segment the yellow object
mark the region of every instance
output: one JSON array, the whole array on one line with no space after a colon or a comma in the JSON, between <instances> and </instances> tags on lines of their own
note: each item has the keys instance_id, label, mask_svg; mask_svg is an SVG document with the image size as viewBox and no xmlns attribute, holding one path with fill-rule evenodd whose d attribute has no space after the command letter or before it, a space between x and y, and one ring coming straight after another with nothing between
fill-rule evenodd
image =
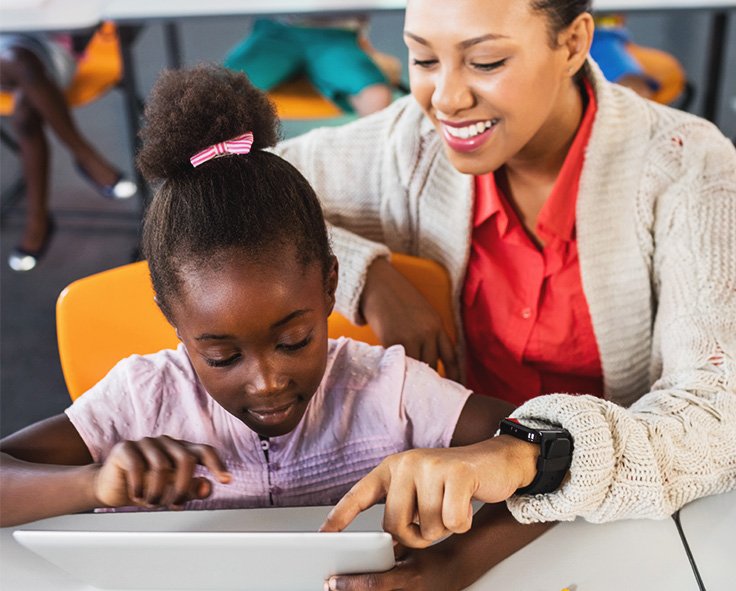
<instances>
[{"instance_id":1,"label":"yellow object","mask_svg":"<svg viewBox=\"0 0 736 591\"><path fill-rule=\"evenodd\" d=\"M662 104L668 104L674 101L684 90L686 83L686 73L677 59L668 53L657 49L645 47L630 43L626 47L633 57L638 61L645 73L659 83L660 88L651 98L655 101Z\"/></svg>"},{"instance_id":2,"label":"yellow object","mask_svg":"<svg viewBox=\"0 0 736 591\"><path fill-rule=\"evenodd\" d=\"M275 106L280 119L318 119L336 117L343 114L342 110L335 104L319 93L306 77L300 77L277 86L266 94Z\"/></svg>"},{"instance_id":3,"label":"yellow object","mask_svg":"<svg viewBox=\"0 0 736 591\"><path fill-rule=\"evenodd\" d=\"M84 55L78 63L76 72L70 86L66 89L65 94L68 104L73 107L81 106L94 100L116 85L121 79L123 70L118 37L114 23L105 22L97 30L86 47ZM12 115L14 108L14 95L10 92L0 92L0 115L5 116Z\"/></svg>"},{"instance_id":4,"label":"yellow object","mask_svg":"<svg viewBox=\"0 0 736 591\"><path fill-rule=\"evenodd\" d=\"M61 292L56 305L58 347L64 376L72 400L76 399L100 380L120 360L132 354L147 354L177 346L178 340L174 329L167 321L156 305L146 261L126 265L92 275L73 282ZM448 331L455 338L451 301L451 288L449 278L443 268L433 261L398 254L392 256L392 262L425 296L440 314ZM329 320L329 337L347 336L378 345L378 340L368 326L356 327L338 313L333 313Z\"/></svg>"}]
</instances>

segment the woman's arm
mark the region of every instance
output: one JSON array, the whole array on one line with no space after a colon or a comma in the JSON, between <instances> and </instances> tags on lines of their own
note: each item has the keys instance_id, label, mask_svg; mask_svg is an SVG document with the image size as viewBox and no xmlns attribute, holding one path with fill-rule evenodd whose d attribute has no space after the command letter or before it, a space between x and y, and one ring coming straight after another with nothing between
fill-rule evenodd
<instances>
[{"instance_id":1,"label":"woman's arm","mask_svg":"<svg viewBox=\"0 0 736 591\"><path fill-rule=\"evenodd\" d=\"M649 391L627 408L593 397L549 396L529 401L513 413L519 420L535 426L535 421L565 427L574 437L574 450L569 480L556 492L538 497L514 497L508 502L513 514L521 521L568 520L581 516L592 522L641 517L662 519L697 497L720 493L736 488L736 150L710 123L690 117L672 129L663 129L648 151L653 155L644 170L641 192L648 188L655 195L642 195L638 203L647 233L642 233L642 252L631 253L650 262L650 282L655 295L652 305L653 325L640 328L653 331L650 370L653 381ZM626 365L611 368L625 376ZM636 398L636 393L622 392L623 397ZM624 315L617 322L632 322Z\"/></svg>"}]
</instances>

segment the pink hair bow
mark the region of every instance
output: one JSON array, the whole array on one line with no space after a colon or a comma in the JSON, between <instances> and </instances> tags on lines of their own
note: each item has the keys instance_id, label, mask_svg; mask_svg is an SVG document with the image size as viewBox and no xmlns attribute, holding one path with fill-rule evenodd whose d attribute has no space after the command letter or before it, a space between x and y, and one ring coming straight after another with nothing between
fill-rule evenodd
<instances>
[{"instance_id":1,"label":"pink hair bow","mask_svg":"<svg viewBox=\"0 0 736 591\"><path fill-rule=\"evenodd\" d=\"M231 154L249 154L253 141L253 135L251 131L226 141L212 145L193 155L190 159L192 166L196 167L212 159Z\"/></svg>"}]
</instances>

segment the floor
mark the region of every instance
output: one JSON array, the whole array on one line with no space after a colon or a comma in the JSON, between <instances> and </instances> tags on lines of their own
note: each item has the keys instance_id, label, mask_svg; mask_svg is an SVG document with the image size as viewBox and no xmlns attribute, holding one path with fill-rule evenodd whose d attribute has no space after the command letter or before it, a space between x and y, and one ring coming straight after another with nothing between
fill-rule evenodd
<instances>
[{"instance_id":1,"label":"floor","mask_svg":"<svg viewBox=\"0 0 736 591\"><path fill-rule=\"evenodd\" d=\"M130 261L137 243L139 214L137 201L111 202L100 197L74 171L69 156L53 139L52 208L58 228L49 252L37 269L27 274L12 273L5 261L22 228L23 214L22 205L5 217L0 226L0 436L8 434L33 422L61 411L70 403L59 364L56 343L54 305L60 291L75 279ZM708 20L704 14L682 14L681 16L663 17L648 15L630 19L630 25L638 42L662 47L675 53L697 85L699 72L702 68L702 44L708 35ZM124 103L120 92L114 90L101 100L74 112L80 127L125 173L133 171L124 119ZM247 32L251 22L245 18L186 21L180 26L185 65L201 61L219 61L228 49ZM165 62L164 42L161 25L155 23L143 32L135 47L138 79L144 96ZM375 16L370 36L378 49L406 58L401 36L403 23L400 12ZM0 185L3 189L12 184L19 174L17 159L4 148L0 148ZM730 106L732 98L722 100L726 134L733 135L736 128ZM735 25L729 33L728 65L736 63L736 29ZM287 137L303 132L309 124L293 123L283 127ZM725 86L735 89L733 70L726 68L728 75ZM697 97L693 111L699 112L702 97ZM691 40L687 45L678 41L684 38Z\"/></svg>"}]
</instances>

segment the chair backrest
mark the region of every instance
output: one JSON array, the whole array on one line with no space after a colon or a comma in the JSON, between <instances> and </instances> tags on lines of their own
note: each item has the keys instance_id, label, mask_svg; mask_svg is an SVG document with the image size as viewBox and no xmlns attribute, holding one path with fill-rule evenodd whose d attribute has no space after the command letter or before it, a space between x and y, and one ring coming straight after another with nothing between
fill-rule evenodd
<instances>
[{"instance_id":1,"label":"chair backrest","mask_svg":"<svg viewBox=\"0 0 736 591\"><path fill-rule=\"evenodd\" d=\"M341 116L343 112L338 106L319 93L305 75L281 84L267 93L270 100L274 105L280 119L323 119Z\"/></svg>"},{"instance_id":2,"label":"chair backrest","mask_svg":"<svg viewBox=\"0 0 736 591\"><path fill-rule=\"evenodd\" d=\"M63 373L70 395L73 401L94 385L120 360L132 354L148 354L167 348L175 348L178 342L175 332L156 305L146 261L122 266L83 278L72 283L61 292L56 304L58 345ZM428 299L441 315L448 331L455 336L453 319L450 281L444 269L435 262L404 255L393 255L392 262ZM333 313L329 320L329 337L346 336L378 345L378 340L368 326L356 327L338 313Z\"/></svg>"},{"instance_id":3,"label":"chair backrest","mask_svg":"<svg viewBox=\"0 0 736 591\"><path fill-rule=\"evenodd\" d=\"M119 83L122 77L123 67L119 41L115 25L111 22L104 22L96 31L87 45L84 54L77 64L77 69L70 85L65 91L67 102L72 107L81 106L97 99ZM11 116L14 110L14 95L10 92L0 92L0 116Z\"/></svg>"}]
</instances>

